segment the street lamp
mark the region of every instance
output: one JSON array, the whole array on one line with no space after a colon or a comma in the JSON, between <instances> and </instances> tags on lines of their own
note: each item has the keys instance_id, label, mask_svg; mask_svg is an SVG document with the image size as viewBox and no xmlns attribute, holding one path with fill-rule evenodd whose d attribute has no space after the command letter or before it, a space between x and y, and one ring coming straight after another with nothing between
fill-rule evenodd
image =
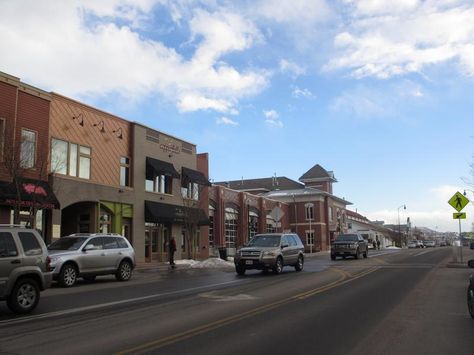
<instances>
[{"instance_id":1,"label":"street lamp","mask_svg":"<svg viewBox=\"0 0 474 355\"><path fill-rule=\"evenodd\" d=\"M402 247L402 243L400 222L400 210L402 207L405 211L406 209L406 205L402 205L397 208L398 215L398 231L400 247Z\"/></svg>"}]
</instances>

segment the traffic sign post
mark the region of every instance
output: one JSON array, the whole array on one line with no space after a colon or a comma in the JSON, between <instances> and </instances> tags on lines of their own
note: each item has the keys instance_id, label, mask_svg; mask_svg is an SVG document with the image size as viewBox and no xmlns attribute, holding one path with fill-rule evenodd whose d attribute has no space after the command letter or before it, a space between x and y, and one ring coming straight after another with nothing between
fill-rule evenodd
<instances>
[{"instance_id":1,"label":"traffic sign post","mask_svg":"<svg viewBox=\"0 0 474 355\"><path fill-rule=\"evenodd\" d=\"M460 250L460 254L461 264L463 261L462 252L462 248L461 225L461 219L466 219L466 213L460 213L469 202L469 200L462 194L458 191L451 197L451 198L448 202L458 213L453 213L453 219L458 219L459 223L459 234Z\"/></svg>"}]
</instances>

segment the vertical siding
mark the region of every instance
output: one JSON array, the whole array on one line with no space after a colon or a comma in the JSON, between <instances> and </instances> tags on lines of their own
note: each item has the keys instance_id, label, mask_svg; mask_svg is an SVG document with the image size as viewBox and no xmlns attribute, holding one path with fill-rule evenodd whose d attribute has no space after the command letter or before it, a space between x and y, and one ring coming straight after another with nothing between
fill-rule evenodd
<instances>
[{"instance_id":1,"label":"vertical siding","mask_svg":"<svg viewBox=\"0 0 474 355\"><path fill-rule=\"evenodd\" d=\"M119 186L120 166L120 156L127 156L132 160L130 138L131 140L131 123L120 118L106 113L59 95L53 94L51 105L51 125L50 138L55 138L91 148L91 176L90 180L80 180L110 186ZM82 114L84 126L80 125L78 120L73 119L74 116L78 116ZM105 132L101 132L99 127L93 125L103 121ZM121 128L123 139L118 138L119 133L113 130L117 131Z\"/></svg>"}]
</instances>

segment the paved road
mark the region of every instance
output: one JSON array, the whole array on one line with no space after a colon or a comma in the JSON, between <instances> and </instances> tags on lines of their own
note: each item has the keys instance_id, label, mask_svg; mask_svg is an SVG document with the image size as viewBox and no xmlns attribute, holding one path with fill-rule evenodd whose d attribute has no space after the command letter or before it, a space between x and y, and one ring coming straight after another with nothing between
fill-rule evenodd
<instances>
[{"instance_id":1,"label":"paved road","mask_svg":"<svg viewBox=\"0 0 474 355\"><path fill-rule=\"evenodd\" d=\"M465 291L468 274L474 270L445 267L451 256L450 248L372 252L368 259L330 261L327 254L306 259L305 271L298 273L289 268L280 276L266 275L259 272L248 272L245 277L237 277L232 270L201 270L149 271L136 274L131 282L117 283L111 278L104 278L93 284L83 284L71 289L54 288L45 292L35 314L27 317L16 317L10 314L4 305L0 305L0 353L48 353L52 354L119 353L206 354L471 354L474 348L474 322L466 312Z\"/></svg>"}]
</instances>

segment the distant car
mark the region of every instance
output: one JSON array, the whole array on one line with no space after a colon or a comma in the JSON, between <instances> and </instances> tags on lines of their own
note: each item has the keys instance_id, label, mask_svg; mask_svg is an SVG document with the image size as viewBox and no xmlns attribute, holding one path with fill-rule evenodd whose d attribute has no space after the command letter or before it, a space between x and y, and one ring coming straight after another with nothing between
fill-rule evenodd
<instances>
[{"instance_id":1,"label":"distant car","mask_svg":"<svg viewBox=\"0 0 474 355\"><path fill-rule=\"evenodd\" d=\"M15 313L20 314L28 313L35 309L40 299L40 292L51 286L52 274L50 271L50 261L45 243L39 234L36 230L17 225L0 225L0 300L6 300L8 308Z\"/></svg>"},{"instance_id":2,"label":"distant car","mask_svg":"<svg viewBox=\"0 0 474 355\"><path fill-rule=\"evenodd\" d=\"M428 240L424 241L424 246L428 248L429 247L436 247L436 242L433 240Z\"/></svg>"},{"instance_id":3,"label":"distant car","mask_svg":"<svg viewBox=\"0 0 474 355\"><path fill-rule=\"evenodd\" d=\"M82 277L85 281L94 281L97 275L101 275L114 274L119 281L127 281L131 278L133 270L135 266L135 253L133 248L125 237L118 234L108 234L98 233L94 234L86 233L81 233L63 237L57 240L48 246L48 250L51 260L51 267L53 271L53 280L56 280L62 287L72 287L76 282L78 277Z\"/></svg>"},{"instance_id":4,"label":"distant car","mask_svg":"<svg viewBox=\"0 0 474 355\"><path fill-rule=\"evenodd\" d=\"M447 242L445 241L440 241L439 245L442 246L447 246Z\"/></svg>"},{"instance_id":5,"label":"distant car","mask_svg":"<svg viewBox=\"0 0 474 355\"><path fill-rule=\"evenodd\" d=\"M342 234L336 237L336 239L332 242L331 247L331 259L335 260L338 255L344 258L347 256L354 256L357 260L362 254L365 259L368 255L368 242L359 234L355 233L353 234Z\"/></svg>"},{"instance_id":6,"label":"distant car","mask_svg":"<svg viewBox=\"0 0 474 355\"><path fill-rule=\"evenodd\" d=\"M254 269L266 271L271 269L276 274L280 274L285 265L294 266L296 271L302 271L304 264L304 247L298 235L291 233L269 233L265 234L256 234L247 245L239 249L234 257L234 261L237 274L242 275L249 269Z\"/></svg>"},{"instance_id":7,"label":"distant car","mask_svg":"<svg viewBox=\"0 0 474 355\"><path fill-rule=\"evenodd\" d=\"M417 248L419 247L417 241L415 240L411 240L413 241L409 241L407 245L408 248Z\"/></svg>"}]
</instances>

